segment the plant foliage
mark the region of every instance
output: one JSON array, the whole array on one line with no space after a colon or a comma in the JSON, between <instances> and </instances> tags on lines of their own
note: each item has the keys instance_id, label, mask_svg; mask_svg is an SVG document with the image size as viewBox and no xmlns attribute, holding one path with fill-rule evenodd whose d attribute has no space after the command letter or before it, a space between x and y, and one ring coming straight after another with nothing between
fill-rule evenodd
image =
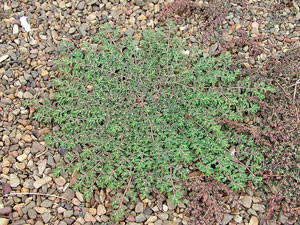
<instances>
[{"instance_id":1,"label":"plant foliage","mask_svg":"<svg viewBox=\"0 0 300 225\"><path fill-rule=\"evenodd\" d=\"M203 58L201 51L185 55L185 42L173 35L173 30L170 25L169 30L145 31L140 41L135 40L130 37L124 38L120 32L104 25L95 40L96 45L70 51L66 48L65 56L60 62L61 77L53 81L57 91L54 101L47 100L43 105L39 105L34 119L60 125L60 130L52 133L46 137L47 144L56 148L63 148L69 151L69 165L58 168L57 173L63 172L67 169L80 175L75 185L76 189L83 191L89 197L95 187L101 188L118 189L134 192L133 188L145 197L149 196L153 186L162 193L169 195L177 202L183 195L182 181L186 179L189 172L188 165L194 164L207 176L213 176L220 182L226 183L233 189L242 189L248 180L255 182L261 181L257 175L260 171L263 159L252 139L243 134L233 133L222 124L221 120L242 121L244 113L254 114L259 110L258 104L251 102L249 97L264 98L264 92L268 90L265 84L260 84L258 88L253 87L249 80L239 77L239 72L230 70L231 60L230 55L224 54L217 58ZM234 146L238 149L235 154L230 153L229 148Z\"/></svg>"}]
</instances>

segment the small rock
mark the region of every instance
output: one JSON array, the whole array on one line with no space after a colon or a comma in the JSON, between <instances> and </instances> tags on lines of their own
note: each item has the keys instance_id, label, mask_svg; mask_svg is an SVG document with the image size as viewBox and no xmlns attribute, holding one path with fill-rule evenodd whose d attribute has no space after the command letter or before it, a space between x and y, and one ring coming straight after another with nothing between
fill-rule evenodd
<instances>
[{"instance_id":1,"label":"small rock","mask_svg":"<svg viewBox=\"0 0 300 225\"><path fill-rule=\"evenodd\" d=\"M0 63L6 60L9 56L10 55L5 54L7 55L2 55L0 58Z\"/></svg>"},{"instance_id":2,"label":"small rock","mask_svg":"<svg viewBox=\"0 0 300 225\"><path fill-rule=\"evenodd\" d=\"M233 37L234 36L227 34L229 33L223 33L223 40L227 42L228 42L232 41Z\"/></svg>"},{"instance_id":3,"label":"small rock","mask_svg":"<svg viewBox=\"0 0 300 225\"><path fill-rule=\"evenodd\" d=\"M265 212L265 206L261 204L253 204L252 207L253 210L261 212Z\"/></svg>"},{"instance_id":4,"label":"small rock","mask_svg":"<svg viewBox=\"0 0 300 225\"><path fill-rule=\"evenodd\" d=\"M73 215L74 211L73 213L73 210L65 210L63 213L64 217L69 218Z\"/></svg>"},{"instance_id":5,"label":"small rock","mask_svg":"<svg viewBox=\"0 0 300 225\"><path fill-rule=\"evenodd\" d=\"M91 13L91 14L87 16L86 20L90 22L95 20L97 17L95 13Z\"/></svg>"},{"instance_id":6,"label":"small rock","mask_svg":"<svg viewBox=\"0 0 300 225\"><path fill-rule=\"evenodd\" d=\"M40 214L43 214L47 212L50 212L50 210L43 207L34 207L35 211Z\"/></svg>"},{"instance_id":7,"label":"small rock","mask_svg":"<svg viewBox=\"0 0 300 225\"><path fill-rule=\"evenodd\" d=\"M91 215L95 216L97 214L97 210L94 208L89 208L89 213L91 213Z\"/></svg>"},{"instance_id":8,"label":"small rock","mask_svg":"<svg viewBox=\"0 0 300 225\"><path fill-rule=\"evenodd\" d=\"M144 211L143 213L146 215L151 215L153 212L148 206Z\"/></svg>"},{"instance_id":9,"label":"small rock","mask_svg":"<svg viewBox=\"0 0 300 225\"><path fill-rule=\"evenodd\" d=\"M144 0L135 0L135 3L136 5L141 7L145 5Z\"/></svg>"},{"instance_id":10,"label":"small rock","mask_svg":"<svg viewBox=\"0 0 300 225\"><path fill-rule=\"evenodd\" d=\"M146 16L142 14L143 15L140 15L137 19L141 21L144 20L148 19L147 18Z\"/></svg>"},{"instance_id":11,"label":"small rock","mask_svg":"<svg viewBox=\"0 0 300 225\"><path fill-rule=\"evenodd\" d=\"M51 207L53 203L52 202L52 201L45 199L47 200L45 200L41 203L41 207L47 208Z\"/></svg>"},{"instance_id":12,"label":"small rock","mask_svg":"<svg viewBox=\"0 0 300 225\"><path fill-rule=\"evenodd\" d=\"M159 213L157 216L162 220L167 220L169 216L167 213Z\"/></svg>"},{"instance_id":13,"label":"small rock","mask_svg":"<svg viewBox=\"0 0 300 225\"><path fill-rule=\"evenodd\" d=\"M14 174L10 174L10 186L14 188L18 186L19 184L20 186L20 179Z\"/></svg>"},{"instance_id":14,"label":"small rock","mask_svg":"<svg viewBox=\"0 0 300 225\"><path fill-rule=\"evenodd\" d=\"M146 221L147 219L145 215L143 214L138 214L140 215L136 216L136 222L138 223L142 223Z\"/></svg>"},{"instance_id":15,"label":"small rock","mask_svg":"<svg viewBox=\"0 0 300 225\"><path fill-rule=\"evenodd\" d=\"M32 208L28 210L28 214L27 212L29 218L31 219L35 219L37 215L36 211Z\"/></svg>"},{"instance_id":16,"label":"small rock","mask_svg":"<svg viewBox=\"0 0 300 225\"><path fill-rule=\"evenodd\" d=\"M61 187L64 186L65 182L66 184L66 180L62 177L57 177L59 178L55 178L55 180L54 180L57 185L57 186Z\"/></svg>"},{"instance_id":17,"label":"small rock","mask_svg":"<svg viewBox=\"0 0 300 225\"><path fill-rule=\"evenodd\" d=\"M258 27L259 29L259 24L257 22L253 22L252 25L252 32L251 30L252 34L257 35L259 32Z\"/></svg>"},{"instance_id":18,"label":"small rock","mask_svg":"<svg viewBox=\"0 0 300 225\"><path fill-rule=\"evenodd\" d=\"M96 222L96 218L92 216L89 212L86 212L84 218L85 221L95 223Z\"/></svg>"},{"instance_id":19,"label":"small rock","mask_svg":"<svg viewBox=\"0 0 300 225\"><path fill-rule=\"evenodd\" d=\"M13 35L17 35L19 32L19 27L16 23L13 27Z\"/></svg>"},{"instance_id":20,"label":"small rock","mask_svg":"<svg viewBox=\"0 0 300 225\"><path fill-rule=\"evenodd\" d=\"M43 152L45 150L45 146L42 145L38 142L33 142L31 149L31 153L35 154L36 153Z\"/></svg>"},{"instance_id":21,"label":"small rock","mask_svg":"<svg viewBox=\"0 0 300 225\"><path fill-rule=\"evenodd\" d=\"M79 10L83 10L85 6L85 2L83 1L82 1L78 3L77 8Z\"/></svg>"},{"instance_id":22,"label":"small rock","mask_svg":"<svg viewBox=\"0 0 300 225\"><path fill-rule=\"evenodd\" d=\"M26 179L23 184L24 187L31 190L34 189L33 183L35 182L31 179Z\"/></svg>"},{"instance_id":23,"label":"small rock","mask_svg":"<svg viewBox=\"0 0 300 225\"><path fill-rule=\"evenodd\" d=\"M0 208L0 215L3 215L11 213L12 209L9 207L3 207L5 208Z\"/></svg>"},{"instance_id":24,"label":"small rock","mask_svg":"<svg viewBox=\"0 0 300 225\"><path fill-rule=\"evenodd\" d=\"M40 160L36 163L38 166L38 171L40 175L42 175L46 167L46 163L47 163L46 159L42 159L44 160Z\"/></svg>"},{"instance_id":25,"label":"small rock","mask_svg":"<svg viewBox=\"0 0 300 225\"><path fill-rule=\"evenodd\" d=\"M47 212L42 214L42 218L44 222L44 223L48 223L50 220L52 216L50 213L51 212Z\"/></svg>"},{"instance_id":26,"label":"small rock","mask_svg":"<svg viewBox=\"0 0 300 225\"><path fill-rule=\"evenodd\" d=\"M246 208L251 208L252 201L252 197L250 196L244 196L240 198L242 205Z\"/></svg>"},{"instance_id":27,"label":"small rock","mask_svg":"<svg viewBox=\"0 0 300 225\"><path fill-rule=\"evenodd\" d=\"M105 205L99 204L97 208L97 215L99 215L100 216L105 214L106 212L106 208L103 206Z\"/></svg>"},{"instance_id":28,"label":"small rock","mask_svg":"<svg viewBox=\"0 0 300 225\"><path fill-rule=\"evenodd\" d=\"M138 202L135 207L135 212L138 213L142 213L144 211L144 207L142 202Z\"/></svg>"},{"instance_id":29,"label":"small rock","mask_svg":"<svg viewBox=\"0 0 300 225\"><path fill-rule=\"evenodd\" d=\"M253 216L252 216L250 220L249 225L258 225L259 223L259 221L257 217Z\"/></svg>"},{"instance_id":30,"label":"small rock","mask_svg":"<svg viewBox=\"0 0 300 225\"><path fill-rule=\"evenodd\" d=\"M19 155L17 158L18 161L21 162L27 158L27 154L21 154L23 155Z\"/></svg>"},{"instance_id":31,"label":"small rock","mask_svg":"<svg viewBox=\"0 0 300 225\"><path fill-rule=\"evenodd\" d=\"M73 190L71 189L67 189L64 194L64 197L70 200L72 200L74 198L75 194Z\"/></svg>"},{"instance_id":32,"label":"small rock","mask_svg":"<svg viewBox=\"0 0 300 225\"><path fill-rule=\"evenodd\" d=\"M153 223L157 220L157 216L150 216L146 222L144 223L146 224Z\"/></svg>"},{"instance_id":33,"label":"small rock","mask_svg":"<svg viewBox=\"0 0 300 225\"><path fill-rule=\"evenodd\" d=\"M9 221L9 219L4 218L0 218L0 225L8 225Z\"/></svg>"},{"instance_id":34,"label":"small rock","mask_svg":"<svg viewBox=\"0 0 300 225\"><path fill-rule=\"evenodd\" d=\"M28 99L33 99L34 96L29 92L27 91L23 94L23 98Z\"/></svg>"},{"instance_id":35,"label":"small rock","mask_svg":"<svg viewBox=\"0 0 300 225\"><path fill-rule=\"evenodd\" d=\"M243 220L241 216L240 215L236 215L234 218L234 221L238 223L241 223Z\"/></svg>"},{"instance_id":36,"label":"small rock","mask_svg":"<svg viewBox=\"0 0 300 225\"><path fill-rule=\"evenodd\" d=\"M34 188L37 189L41 187L46 184L52 180L52 178L48 176L47 176L43 178L38 180L33 183Z\"/></svg>"},{"instance_id":37,"label":"small rock","mask_svg":"<svg viewBox=\"0 0 300 225\"><path fill-rule=\"evenodd\" d=\"M105 193L101 188L100 192L99 199L101 203L104 203L106 197Z\"/></svg>"},{"instance_id":38,"label":"small rock","mask_svg":"<svg viewBox=\"0 0 300 225\"><path fill-rule=\"evenodd\" d=\"M25 142L30 143L32 142L32 138L31 135L27 134L22 137L22 138Z\"/></svg>"},{"instance_id":39,"label":"small rock","mask_svg":"<svg viewBox=\"0 0 300 225\"><path fill-rule=\"evenodd\" d=\"M167 212L168 210L168 206L164 204L163 205L163 211Z\"/></svg>"},{"instance_id":40,"label":"small rock","mask_svg":"<svg viewBox=\"0 0 300 225\"><path fill-rule=\"evenodd\" d=\"M223 221L222 219L222 224L225 225L229 223L233 218L233 216L229 214L224 214Z\"/></svg>"},{"instance_id":41,"label":"small rock","mask_svg":"<svg viewBox=\"0 0 300 225\"><path fill-rule=\"evenodd\" d=\"M44 128L39 130L34 130L32 131L34 135L38 138L49 133L50 131L50 129L48 128Z\"/></svg>"}]
</instances>

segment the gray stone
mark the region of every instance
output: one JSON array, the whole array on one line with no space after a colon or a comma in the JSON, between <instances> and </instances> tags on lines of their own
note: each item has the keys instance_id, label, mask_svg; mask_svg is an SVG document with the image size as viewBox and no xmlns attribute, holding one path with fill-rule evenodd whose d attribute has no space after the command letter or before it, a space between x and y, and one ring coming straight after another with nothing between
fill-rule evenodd
<instances>
[{"instance_id":1,"label":"gray stone","mask_svg":"<svg viewBox=\"0 0 300 225\"><path fill-rule=\"evenodd\" d=\"M24 187L31 190L34 189L33 183L35 182L31 179L26 179L23 184Z\"/></svg>"},{"instance_id":2,"label":"gray stone","mask_svg":"<svg viewBox=\"0 0 300 225\"><path fill-rule=\"evenodd\" d=\"M71 189L67 189L64 194L64 197L70 200L72 200L74 198L75 194L73 190Z\"/></svg>"},{"instance_id":3,"label":"gray stone","mask_svg":"<svg viewBox=\"0 0 300 225\"><path fill-rule=\"evenodd\" d=\"M48 223L50 220L52 216L49 212L44 213L42 214L42 218L44 222L44 223Z\"/></svg>"},{"instance_id":4,"label":"gray stone","mask_svg":"<svg viewBox=\"0 0 300 225\"><path fill-rule=\"evenodd\" d=\"M0 58L0 63L6 60L9 56L10 55L5 54L7 55L2 55Z\"/></svg>"},{"instance_id":5,"label":"gray stone","mask_svg":"<svg viewBox=\"0 0 300 225\"><path fill-rule=\"evenodd\" d=\"M261 212L265 212L265 206L261 204L253 204L252 207L253 210Z\"/></svg>"},{"instance_id":6,"label":"gray stone","mask_svg":"<svg viewBox=\"0 0 300 225\"><path fill-rule=\"evenodd\" d=\"M244 196L240 198L242 205L246 208L251 208L252 201L252 197L250 196Z\"/></svg>"},{"instance_id":7,"label":"gray stone","mask_svg":"<svg viewBox=\"0 0 300 225\"><path fill-rule=\"evenodd\" d=\"M240 223L244 220L243 219L240 215L236 215L234 218L234 221L238 223Z\"/></svg>"},{"instance_id":8,"label":"gray stone","mask_svg":"<svg viewBox=\"0 0 300 225\"><path fill-rule=\"evenodd\" d=\"M138 213L142 213L144 211L144 207L142 202L138 202L135 207L135 212Z\"/></svg>"},{"instance_id":9,"label":"gray stone","mask_svg":"<svg viewBox=\"0 0 300 225\"><path fill-rule=\"evenodd\" d=\"M167 213L159 213L157 216L162 220L167 220L169 216Z\"/></svg>"},{"instance_id":10,"label":"gray stone","mask_svg":"<svg viewBox=\"0 0 300 225\"><path fill-rule=\"evenodd\" d=\"M33 184L36 189L37 189L41 187L51 181L52 179L53 178L47 176L34 182L34 184Z\"/></svg>"},{"instance_id":11,"label":"gray stone","mask_svg":"<svg viewBox=\"0 0 300 225\"><path fill-rule=\"evenodd\" d=\"M92 5L98 2L98 0L89 0L87 3L87 5Z\"/></svg>"},{"instance_id":12,"label":"gray stone","mask_svg":"<svg viewBox=\"0 0 300 225\"><path fill-rule=\"evenodd\" d=\"M64 217L68 218L72 216L74 212L72 211L74 210L68 210L64 211Z\"/></svg>"},{"instance_id":13,"label":"gray stone","mask_svg":"<svg viewBox=\"0 0 300 225\"><path fill-rule=\"evenodd\" d=\"M87 24L85 23L81 24L81 26L79 28L79 30L82 36L86 36L88 28L89 28Z\"/></svg>"},{"instance_id":14,"label":"gray stone","mask_svg":"<svg viewBox=\"0 0 300 225\"><path fill-rule=\"evenodd\" d=\"M19 184L20 186L20 179L14 174L10 174L10 186L14 188L18 186Z\"/></svg>"},{"instance_id":15,"label":"gray stone","mask_svg":"<svg viewBox=\"0 0 300 225\"><path fill-rule=\"evenodd\" d=\"M233 218L233 216L229 214L224 214L223 220L222 221L222 225L225 225L229 223Z\"/></svg>"},{"instance_id":16,"label":"gray stone","mask_svg":"<svg viewBox=\"0 0 300 225\"><path fill-rule=\"evenodd\" d=\"M47 199L45 200L41 203L41 207L45 207L46 208L51 207L53 203L51 202L53 201L51 201Z\"/></svg>"},{"instance_id":17,"label":"gray stone","mask_svg":"<svg viewBox=\"0 0 300 225\"><path fill-rule=\"evenodd\" d=\"M138 214L140 215L136 216L136 222L139 223L145 222L147 219L145 215L143 214Z\"/></svg>"},{"instance_id":18,"label":"gray stone","mask_svg":"<svg viewBox=\"0 0 300 225\"><path fill-rule=\"evenodd\" d=\"M0 215L3 215L8 214L13 210L9 207L3 207L5 208L0 208Z\"/></svg>"},{"instance_id":19,"label":"gray stone","mask_svg":"<svg viewBox=\"0 0 300 225\"><path fill-rule=\"evenodd\" d=\"M29 92L27 91L23 94L23 98L28 99L33 99L34 96Z\"/></svg>"},{"instance_id":20,"label":"gray stone","mask_svg":"<svg viewBox=\"0 0 300 225\"><path fill-rule=\"evenodd\" d=\"M99 204L97 208L97 215L102 216L100 215L104 215L106 213L106 209L104 205L100 204Z\"/></svg>"},{"instance_id":21,"label":"gray stone","mask_svg":"<svg viewBox=\"0 0 300 225\"><path fill-rule=\"evenodd\" d=\"M151 215L153 211L148 207L147 206L143 213L146 215Z\"/></svg>"},{"instance_id":22,"label":"gray stone","mask_svg":"<svg viewBox=\"0 0 300 225\"><path fill-rule=\"evenodd\" d=\"M145 4L144 0L135 0L135 3L136 5L141 7L145 5Z\"/></svg>"},{"instance_id":23,"label":"gray stone","mask_svg":"<svg viewBox=\"0 0 300 225\"><path fill-rule=\"evenodd\" d=\"M28 210L28 217L31 219L35 219L37 215L36 211L32 208Z\"/></svg>"},{"instance_id":24,"label":"gray stone","mask_svg":"<svg viewBox=\"0 0 300 225\"><path fill-rule=\"evenodd\" d=\"M83 1L82 1L78 3L77 8L79 10L83 10L85 6L85 2Z\"/></svg>"},{"instance_id":25,"label":"gray stone","mask_svg":"<svg viewBox=\"0 0 300 225\"><path fill-rule=\"evenodd\" d=\"M22 207L22 211L25 215L27 213L29 209L33 208L35 206L35 202L31 201L30 203L23 208Z\"/></svg>"},{"instance_id":26,"label":"gray stone","mask_svg":"<svg viewBox=\"0 0 300 225\"><path fill-rule=\"evenodd\" d=\"M37 142L33 142L31 149L31 153L34 153L32 154L43 152L45 150L45 146L44 146Z\"/></svg>"}]
</instances>

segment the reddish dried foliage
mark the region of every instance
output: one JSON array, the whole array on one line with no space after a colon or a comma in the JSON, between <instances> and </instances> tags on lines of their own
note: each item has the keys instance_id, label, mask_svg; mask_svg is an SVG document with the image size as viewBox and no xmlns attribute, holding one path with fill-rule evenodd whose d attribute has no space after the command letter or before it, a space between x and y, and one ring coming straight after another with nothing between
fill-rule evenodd
<instances>
[{"instance_id":1,"label":"reddish dried foliage","mask_svg":"<svg viewBox=\"0 0 300 225\"><path fill-rule=\"evenodd\" d=\"M240 206L239 202L234 198L234 194L226 185L218 183L217 181L212 178L206 178L202 174L190 180L186 185L187 191L191 191L191 196L187 198L191 201L185 213L191 214L191 221L188 221L192 224L202 225L213 224L217 223L222 224L222 217L223 213L230 213L230 210L226 209L224 204L227 203L227 204L231 202L231 207L234 208L234 207L239 208Z\"/></svg>"}]
</instances>

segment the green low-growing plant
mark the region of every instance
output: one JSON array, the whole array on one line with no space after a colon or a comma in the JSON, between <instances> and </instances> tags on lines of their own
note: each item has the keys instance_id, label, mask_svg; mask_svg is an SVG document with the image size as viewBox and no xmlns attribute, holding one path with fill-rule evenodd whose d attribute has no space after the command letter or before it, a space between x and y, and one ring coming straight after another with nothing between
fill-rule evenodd
<instances>
[{"instance_id":1,"label":"green low-growing plant","mask_svg":"<svg viewBox=\"0 0 300 225\"><path fill-rule=\"evenodd\" d=\"M57 168L57 173L63 173L67 169L80 175L75 185L76 189L82 191L89 197L95 188L124 189L124 195L120 197L121 203L126 193L131 192L133 200L136 192L146 198L151 192L153 187L177 201L183 196L182 181L186 179L189 172L188 165L195 164L206 176L214 176L218 181L226 183L233 189L242 189L247 181L260 182L259 173L263 159L252 139L243 134L234 133L221 124L221 120L242 121L244 113L253 114L259 110L258 105L251 102L250 98L255 97L262 99L268 88L262 83L257 89L246 79L239 77L239 71L230 71L231 59L228 53L217 58L203 58L200 50L186 55L184 41L173 35L172 27L166 32L161 29L154 31L146 30L139 42L129 37L123 38L119 31L103 26L94 41L97 45L87 46L83 49L76 49L66 53L59 63L62 77L53 81L57 90L54 101L46 100L45 104L37 106L38 111L35 115L35 119L48 123L59 124L60 130L52 133L45 138L48 145L57 148L63 148L69 151L69 165ZM234 154L228 150L234 146L239 150Z\"/></svg>"}]
</instances>

